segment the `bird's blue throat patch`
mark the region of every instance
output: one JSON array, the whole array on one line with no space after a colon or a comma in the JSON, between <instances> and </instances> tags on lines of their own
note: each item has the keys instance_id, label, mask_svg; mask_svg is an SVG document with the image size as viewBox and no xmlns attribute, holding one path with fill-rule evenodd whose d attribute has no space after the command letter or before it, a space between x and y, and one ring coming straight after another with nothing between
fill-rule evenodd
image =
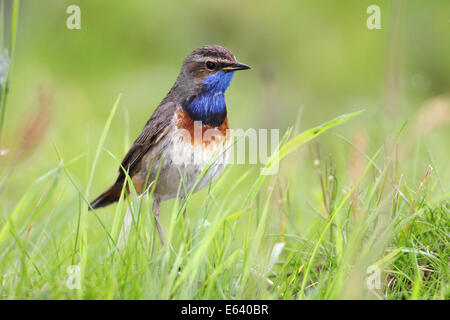
<instances>
[{"instance_id":1,"label":"bird's blue throat patch","mask_svg":"<svg viewBox=\"0 0 450 320\"><path fill-rule=\"evenodd\" d=\"M229 85L234 75L234 71L219 71L214 74L207 76L204 80L202 91L198 95L193 96L184 103L183 107L193 121L202 121L202 125L221 126L227 115L225 100L225 92Z\"/></svg>"}]
</instances>

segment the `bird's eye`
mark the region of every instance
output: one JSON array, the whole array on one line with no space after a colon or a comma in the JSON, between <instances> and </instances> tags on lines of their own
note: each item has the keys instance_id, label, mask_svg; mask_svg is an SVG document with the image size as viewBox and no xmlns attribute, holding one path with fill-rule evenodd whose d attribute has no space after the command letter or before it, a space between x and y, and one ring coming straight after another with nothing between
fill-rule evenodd
<instances>
[{"instance_id":1,"label":"bird's eye","mask_svg":"<svg viewBox=\"0 0 450 320\"><path fill-rule=\"evenodd\" d=\"M210 70L214 70L216 66L216 65L215 63L211 61L207 61L206 63L206 67Z\"/></svg>"}]
</instances>

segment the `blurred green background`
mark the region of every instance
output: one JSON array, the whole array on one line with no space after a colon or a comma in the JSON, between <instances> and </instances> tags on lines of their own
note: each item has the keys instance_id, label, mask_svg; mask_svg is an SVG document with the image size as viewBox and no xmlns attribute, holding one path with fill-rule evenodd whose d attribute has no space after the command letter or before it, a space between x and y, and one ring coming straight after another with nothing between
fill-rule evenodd
<instances>
[{"instance_id":1,"label":"blurred green background","mask_svg":"<svg viewBox=\"0 0 450 320\"><path fill-rule=\"evenodd\" d=\"M420 180L431 160L445 185L440 187L448 190L450 72L449 1L225 1L64 1L25 1L20 2L19 24L3 142L3 147L10 151L1 161L3 175L13 160L11 155L35 118L40 126L28 146L29 154L23 157L11 177L1 207L4 218L35 179L58 164L57 147L66 163L89 150L94 151L105 121L119 92L124 93L105 146L120 160L153 111L171 87L179 71L182 59L196 47L206 44L220 44L232 50L239 60L252 66L252 71L236 75L227 93L227 103L231 128L279 128L283 131L299 122L300 131L345 113L365 109L365 113L341 128L332 130L354 142L360 135L364 151L370 154L396 135L402 124L409 120L398 151L402 169L414 173L406 178L414 184ZM289 176L297 197L302 197L305 202L312 196L320 194L320 187L314 175L306 147L283 163L281 176ZM319 138L322 152L333 156L342 175L351 160L351 147L331 132ZM106 188L116 177L117 163L105 151L101 156L91 193L92 197ZM72 208L77 202L76 192L67 181L60 189L54 202L67 208L67 218L76 212ZM87 184L87 169L92 159L81 158L68 168L82 188ZM81 7L81 30L67 30L66 25L66 7L75 3ZM375 3L381 7L381 30L368 30L366 7ZM231 176L238 176L243 169L236 165ZM350 183L350 179L341 182L344 187Z\"/></svg>"}]
</instances>

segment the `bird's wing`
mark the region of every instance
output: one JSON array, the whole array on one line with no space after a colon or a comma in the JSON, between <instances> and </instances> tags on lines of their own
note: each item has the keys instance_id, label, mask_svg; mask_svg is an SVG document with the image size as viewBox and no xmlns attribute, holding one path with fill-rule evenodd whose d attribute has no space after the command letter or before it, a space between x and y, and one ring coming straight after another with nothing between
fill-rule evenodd
<instances>
[{"instance_id":1,"label":"bird's wing","mask_svg":"<svg viewBox=\"0 0 450 320\"><path fill-rule=\"evenodd\" d=\"M134 170L137 164L139 164L143 156L154 146L155 146L160 139L165 136L170 129L171 123L176 110L176 104L172 102L168 102L160 105L154 112L146 124L141 133L135 141L125 156L121 164L121 168L119 168L119 176L116 182L122 181L125 176L122 167L126 170L128 170L130 176L133 176Z\"/></svg>"}]
</instances>

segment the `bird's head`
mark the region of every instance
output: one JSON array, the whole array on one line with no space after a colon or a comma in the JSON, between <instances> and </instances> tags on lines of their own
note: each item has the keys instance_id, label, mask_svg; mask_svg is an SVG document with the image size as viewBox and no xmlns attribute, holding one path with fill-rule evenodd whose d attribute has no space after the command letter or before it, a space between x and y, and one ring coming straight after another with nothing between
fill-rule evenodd
<instances>
[{"instance_id":1,"label":"bird's head","mask_svg":"<svg viewBox=\"0 0 450 320\"><path fill-rule=\"evenodd\" d=\"M250 66L238 62L232 52L222 46L214 45L208 45L195 49L192 53L187 56L183 62L181 74L190 79L198 88L200 87L203 92L208 91L212 93L224 93L231 81L235 71L250 69Z\"/></svg>"}]
</instances>

